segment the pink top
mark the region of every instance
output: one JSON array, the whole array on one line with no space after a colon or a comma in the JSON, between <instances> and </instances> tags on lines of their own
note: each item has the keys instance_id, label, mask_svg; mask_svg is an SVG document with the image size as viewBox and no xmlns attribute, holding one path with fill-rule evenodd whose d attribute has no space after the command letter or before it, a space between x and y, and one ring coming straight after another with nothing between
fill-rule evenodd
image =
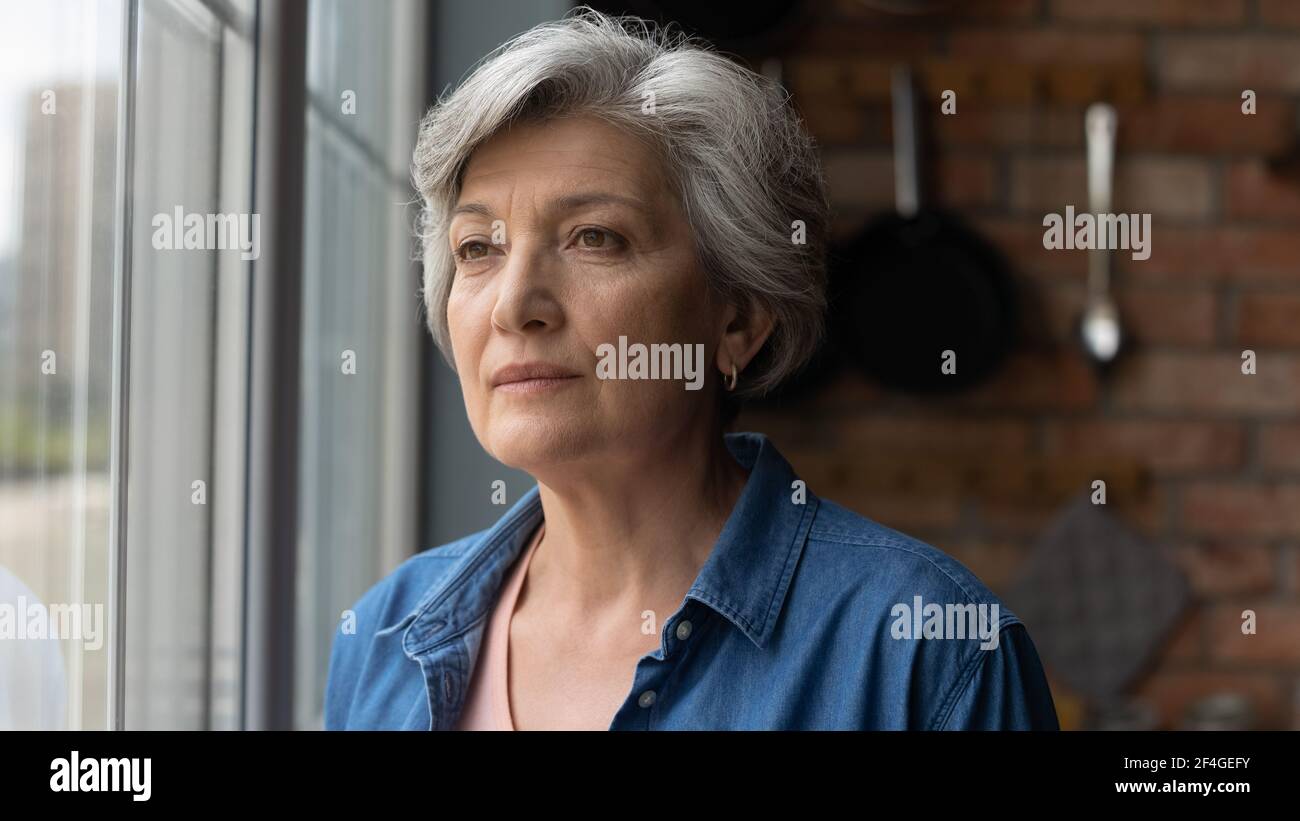
<instances>
[{"instance_id":1,"label":"pink top","mask_svg":"<svg viewBox=\"0 0 1300 821\"><path fill-rule=\"evenodd\" d=\"M541 541L545 525L543 520L531 543L522 556L517 559L506 581L486 627L477 665L473 673L466 702L456 726L456 730L514 730L509 701L508 680L508 656L510 625L518 595L534 552Z\"/></svg>"}]
</instances>

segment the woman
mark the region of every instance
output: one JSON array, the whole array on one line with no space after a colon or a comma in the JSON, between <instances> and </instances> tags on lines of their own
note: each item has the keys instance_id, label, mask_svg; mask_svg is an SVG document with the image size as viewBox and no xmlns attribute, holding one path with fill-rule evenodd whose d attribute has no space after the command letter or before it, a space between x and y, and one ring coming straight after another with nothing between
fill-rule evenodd
<instances>
[{"instance_id":1,"label":"woman","mask_svg":"<svg viewBox=\"0 0 1300 821\"><path fill-rule=\"evenodd\" d=\"M361 598L335 637L326 698L326 728L493 729L741 729L1058 728L1038 656L1022 624L965 568L938 550L814 495L763 435L724 432L741 399L766 392L804 364L824 332L827 201L814 149L778 86L716 54L636 22L585 12L526 32L487 59L421 123L414 175L425 204L425 297L432 335L458 374L474 435L494 458L526 471L538 481L492 528L412 557Z\"/></svg>"}]
</instances>

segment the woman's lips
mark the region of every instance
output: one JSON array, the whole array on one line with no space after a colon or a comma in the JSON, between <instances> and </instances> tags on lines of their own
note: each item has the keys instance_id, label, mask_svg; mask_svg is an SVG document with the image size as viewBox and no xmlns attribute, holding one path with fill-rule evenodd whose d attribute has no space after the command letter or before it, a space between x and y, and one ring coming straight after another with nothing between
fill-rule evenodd
<instances>
[{"instance_id":1,"label":"woman's lips","mask_svg":"<svg viewBox=\"0 0 1300 821\"><path fill-rule=\"evenodd\" d=\"M502 383L496 386L495 390L511 393L524 394L533 394L546 392L558 389L581 378L577 376L567 376L565 377L549 377L529 378Z\"/></svg>"}]
</instances>

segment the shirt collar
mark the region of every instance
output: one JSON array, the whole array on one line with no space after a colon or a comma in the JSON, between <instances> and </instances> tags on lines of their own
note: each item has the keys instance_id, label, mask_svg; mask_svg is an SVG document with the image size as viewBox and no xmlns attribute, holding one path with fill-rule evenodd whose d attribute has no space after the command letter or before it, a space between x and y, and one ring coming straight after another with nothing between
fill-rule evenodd
<instances>
[{"instance_id":1,"label":"shirt collar","mask_svg":"<svg viewBox=\"0 0 1300 821\"><path fill-rule=\"evenodd\" d=\"M765 435L752 432L726 433L725 444L739 463L752 472L713 549L686 596L705 604L733 623L759 648L763 648L776 625L819 502L806 487L796 486L794 470ZM543 516L538 488L534 485L488 530L459 559L424 596L409 615L389 631L404 627L403 649L413 659L459 634L485 616L493 604L514 560L522 552Z\"/></svg>"}]
</instances>

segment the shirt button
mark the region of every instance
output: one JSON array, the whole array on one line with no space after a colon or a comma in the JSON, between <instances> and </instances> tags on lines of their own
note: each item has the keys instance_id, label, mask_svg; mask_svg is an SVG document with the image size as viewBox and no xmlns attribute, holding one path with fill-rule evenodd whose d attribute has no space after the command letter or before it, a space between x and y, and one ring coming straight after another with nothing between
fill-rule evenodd
<instances>
[{"instance_id":1,"label":"shirt button","mask_svg":"<svg viewBox=\"0 0 1300 821\"><path fill-rule=\"evenodd\" d=\"M645 690L640 696L638 700L639 707L648 708L655 702L656 694L654 690Z\"/></svg>"},{"instance_id":2,"label":"shirt button","mask_svg":"<svg viewBox=\"0 0 1300 821\"><path fill-rule=\"evenodd\" d=\"M688 638L691 633L692 625L689 620L683 620L678 625L676 631L676 635L679 640L684 640Z\"/></svg>"}]
</instances>

